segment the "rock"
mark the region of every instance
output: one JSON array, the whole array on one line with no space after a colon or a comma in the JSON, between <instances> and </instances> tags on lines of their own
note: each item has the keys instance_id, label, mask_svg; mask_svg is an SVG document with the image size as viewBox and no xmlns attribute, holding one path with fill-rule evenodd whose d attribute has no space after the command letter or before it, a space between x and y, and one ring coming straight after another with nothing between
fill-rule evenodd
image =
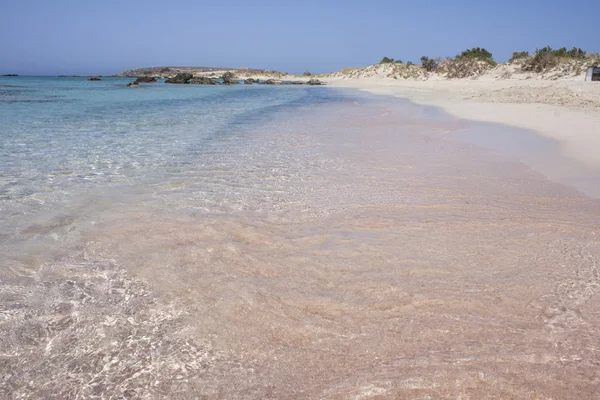
<instances>
[{"instance_id":1,"label":"rock","mask_svg":"<svg viewBox=\"0 0 600 400\"><path fill-rule=\"evenodd\" d=\"M305 84L305 82L303 81L296 80L298 81L291 81L290 84L293 85L301 85Z\"/></svg>"},{"instance_id":2,"label":"rock","mask_svg":"<svg viewBox=\"0 0 600 400\"><path fill-rule=\"evenodd\" d=\"M199 84L212 85L216 85L219 83L214 81L214 80L207 77L202 76L200 77L196 77L192 79L189 83L192 84Z\"/></svg>"},{"instance_id":3,"label":"rock","mask_svg":"<svg viewBox=\"0 0 600 400\"><path fill-rule=\"evenodd\" d=\"M189 80L193 79L193 75L189 73L178 73L175 77L167 79L164 83L181 84L187 84Z\"/></svg>"},{"instance_id":4,"label":"rock","mask_svg":"<svg viewBox=\"0 0 600 400\"><path fill-rule=\"evenodd\" d=\"M101 78L97 77L92 77L88 78L88 81L101 81Z\"/></svg>"},{"instance_id":5,"label":"rock","mask_svg":"<svg viewBox=\"0 0 600 400\"><path fill-rule=\"evenodd\" d=\"M312 78L314 79L311 79L305 84L310 85L325 85L320 80L316 79Z\"/></svg>"},{"instance_id":6,"label":"rock","mask_svg":"<svg viewBox=\"0 0 600 400\"><path fill-rule=\"evenodd\" d=\"M272 79L268 79L268 80L261 82L261 84L272 85L279 85L283 84L283 81L279 80Z\"/></svg>"},{"instance_id":7,"label":"rock","mask_svg":"<svg viewBox=\"0 0 600 400\"><path fill-rule=\"evenodd\" d=\"M127 84L127 87L140 87L139 83L137 83L137 81L135 82L131 82Z\"/></svg>"},{"instance_id":8,"label":"rock","mask_svg":"<svg viewBox=\"0 0 600 400\"><path fill-rule=\"evenodd\" d=\"M153 83L157 82L157 79L155 77L147 76L141 76L137 78L134 83Z\"/></svg>"},{"instance_id":9,"label":"rock","mask_svg":"<svg viewBox=\"0 0 600 400\"><path fill-rule=\"evenodd\" d=\"M231 72L227 72L223 74L221 78L223 81L223 83L227 85L232 84L239 84L239 80L238 82L235 78L235 75Z\"/></svg>"},{"instance_id":10,"label":"rock","mask_svg":"<svg viewBox=\"0 0 600 400\"><path fill-rule=\"evenodd\" d=\"M260 80L252 78L247 78L249 79L244 80L244 84L256 84L254 83L258 84Z\"/></svg>"}]
</instances>

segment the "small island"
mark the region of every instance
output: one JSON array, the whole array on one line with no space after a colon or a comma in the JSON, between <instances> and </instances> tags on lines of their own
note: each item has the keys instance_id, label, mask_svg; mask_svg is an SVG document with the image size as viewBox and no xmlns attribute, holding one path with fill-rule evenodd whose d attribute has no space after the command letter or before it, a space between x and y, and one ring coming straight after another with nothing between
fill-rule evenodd
<instances>
[{"instance_id":1,"label":"small island","mask_svg":"<svg viewBox=\"0 0 600 400\"><path fill-rule=\"evenodd\" d=\"M8 77L17 77L20 75L16 74L5 74L1 76Z\"/></svg>"},{"instance_id":2,"label":"small island","mask_svg":"<svg viewBox=\"0 0 600 400\"><path fill-rule=\"evenodd\" d=\"M219 85L232 85L241 84L250 85L254 84L269 85L308 85L312 86L325 85L325 83L317 79L306 73L300 77L290 74L270 71L258 70L230 69L231 70L201 68L193 67L180 67L176 69L167 67L148 69L131 70L115 76L135 77L136 80L127 84L128 87L139 87L139 83L156 83L160 79L165 79L163 83L172 84ZM159 72L164 74L153 74Z\"/></svg>"}]
</instances>

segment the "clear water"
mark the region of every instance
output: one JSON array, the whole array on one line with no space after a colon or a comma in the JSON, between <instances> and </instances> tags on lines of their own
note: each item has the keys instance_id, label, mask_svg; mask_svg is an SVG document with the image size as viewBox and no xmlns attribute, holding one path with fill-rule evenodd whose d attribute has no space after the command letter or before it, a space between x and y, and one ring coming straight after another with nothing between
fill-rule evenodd
<instances>
[{"instance_id":1,"label":"clear water","mask_svg":"<svg viewBox=\"0 0 600 400\"><path fill-rule=\"evenodd\" d=\"M82 78L9 78L0 78L0 333L0 398L284 399L413 398L590 398L597 392L598 302L590 301L599 290L600 243L597 236L600 203L553 182L512 158L457 140L455 133L470 128L468 121L457 121L434 110L401 101L327 87L203 86L146 85L126 89L126 78L90 82Z\"/></svg>"},{"instance_id":2,"label":"clear water","mask_svg":"<svg viewBox=\"0 0 600 400\"><path fill-rule=\"evenodd\" d=\"M129 190L140 200L143 195L152 196L164 186L176 186L180 180L188 183L224 179L228 168L242 167L249 142L243 131L271 119L290 108L307 107L325 103L350 101L337 92L324 88L244 86L219 87L154 84L135 89L124 87L131 80L109 78L99 82L90 82L83 78L12 77L0 79L0 115L1 127L0 156L0 225L4 235L19 228L32 214L52 212L75 201L85 202L82 197L91 201L116 190L122 198ZM215 172L211 178L205 174Z\"/></svg>"}]
</instances>

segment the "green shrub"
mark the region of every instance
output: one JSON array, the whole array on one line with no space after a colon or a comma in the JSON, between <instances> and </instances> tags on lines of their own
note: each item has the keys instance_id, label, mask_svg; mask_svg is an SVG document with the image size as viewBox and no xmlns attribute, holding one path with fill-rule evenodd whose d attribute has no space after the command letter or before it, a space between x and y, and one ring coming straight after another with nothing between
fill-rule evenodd
<instances>
[{"instance_id":1,"label":"green shrub","mask_svg":"<svg viewBox=\"0 0 600 400\"><path fill-rule=\"evenodd\" d=\"M579 59L585 59L587 54L588 53L580 48L576 48L574 47L568 52L567 53L568 57Z\"/></svg>"},{"instance_id":2,"label":"green shrub","mask_svg":"<svg viewBox=\"0 0 600 400\"><path fill-rule=\"evenodd\" d=\"M414 65L414 63L410 61L409 61L405 64L408 66Z\"/></svg>"},{"instance_id":3,"label":"green shrub","mask_svg":"<svg viewBox=\"0 0 600 400\"><path fill-rule=\"evenodd\" d=\"M399 64L403 64L403 61L401 60L395 60L394 63Z\"/></svg>"},{"instance_id":4,"label":"green shrub","mask_svg":"<svg viewBox=\"0 0 600 400\"><path fill-rule=\"evenodd\" d=\"M436 70L438 66L438 62L434 59L430 58L426 56L422 56L421 58L421 62L423 67L426 71L431 72Z\"/></svg>"},{"instance_id":5,"label":"green shrub","mask_svg":"<svg viewBox=\"0 0 600 400\"><path fill-rule=\"evenodd\" d=\"M557 66L560 63L561 59L585 59L587 54L583 49L574 47L570 51L565 47L555 50L548 46L536 50L535 54L530 61L523 65L522 69L525 71L532 71L540 73Z\"/></svg>"},{"instance_id":6,"label":"green shrub","mask_svg":"<svg viewBox=\"0 0 600 400\"><path fill-rule=\"evenodd\" d=\"M379 64L383 64L392 63L394 62L394 59L393 58L383 57L383 58L380 62Z\"/></svg>"},{"instance_id":7,"label":"green shrub","mask_svg":"<svg viewBox=\"0 0 600 400\"><path fill-rule=\"evenodd\" d=\"M551 48L548 46L541 49L537 49L535 55L527 63L523 65L522 69L525 71L531 71L540 73L546 70L554 67L559 64L559 59Z\"/></svg>"},{"instance_id":8,"label":"green shrub","mask_svg":"<svg viewBox=\"0 0 600 400\"><path fill-rule=\"evenodd\" d=\"M475 47L475 48L465 50L459 55L455 57L457 60L475 60L487 62L491 65L495 65L497 64L493 57L492 53L491 53L484 48Z\"/></svg>"},{"instance_id":9,"label":"green shrub","mask_svg":"<svg viewBox=\"0 0 600 400\"><path fill-rule=\"evenodd\" d=\"M553 50L550 46L546 46L546 47L536 50L536 55L539 53L545 54L549 53L559 58L565 58L584 59L587 55L586 51L585 51L580 48L573 47L570 51L565 47L555 50Z\"/></svg>"},{"instance_id":10,"label":"green shrub","mask_svg":"<svg viewBox=\"0 0 600 400\"><path fill-rule=\"evenodd\" d=\"M525 58L529 57L529 52L525 51L521 51L523 52L514 52L509 60L509 62L512 62L516 60Z\"/></svg>"},{"instance_id":11,"label":"green shrub","mask_svg":"<svg viewBox=\"0 0 600 400\"><path fill-rule=\"evenodd\" d=\"M312 76L312 73L308 71L305 71L303 74L303 76L308 77L308 76Z\"/></svg>"}]
</instances>

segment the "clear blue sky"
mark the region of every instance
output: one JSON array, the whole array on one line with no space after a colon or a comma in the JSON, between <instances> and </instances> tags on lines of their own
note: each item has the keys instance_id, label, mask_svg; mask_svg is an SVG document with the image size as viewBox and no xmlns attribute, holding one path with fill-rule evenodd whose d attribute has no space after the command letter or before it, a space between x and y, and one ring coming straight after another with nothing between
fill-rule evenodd
<instances>
[{"instance_id":1,"label":"clear blue sky","mask_svg":"<svg viewBox=\"0 0 600 400\"><path fill-rule=\"evenodd\" d=\"M576 46L592 52L600 52L600 1L596 0L478 0L343 0L268 1L264 0L178 0L167 1L145 0L0 0L0 73L39 74L111 74L127 69L148 66L214 66L267 68L297 73L305 70L324 72L376 63L384 56L419 62L420 56L453 56L465 49L477 46L487 48L498 61L504 61L516 50L532 50L547 45L554 47Z\"/></svg>"}]
</instances>

